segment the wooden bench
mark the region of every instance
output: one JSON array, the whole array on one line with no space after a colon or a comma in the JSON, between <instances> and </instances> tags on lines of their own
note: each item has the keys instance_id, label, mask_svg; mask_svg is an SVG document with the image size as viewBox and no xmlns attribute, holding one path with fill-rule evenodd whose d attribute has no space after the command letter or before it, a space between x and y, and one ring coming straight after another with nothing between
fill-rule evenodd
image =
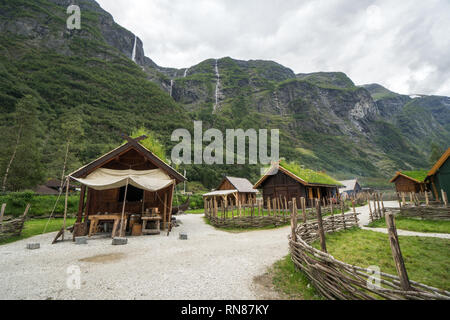
<instances>
[{"instance_id":1,"label":"wooden bench","mask_svg":"<svg viewBox=\"0 0 450 320\"><path fill-rule=\"evenodd\" d=\"M118 226L121 221L121 214L110 214L106 215L91 215L87 218L90 220L90 225L89 232L88 236L90 237L96 233L99 222L104 221L114 221L113 229L112 234L112 238L114 238L116 234ZM124 218L124 223L121 227L124 232L127 224L128 217L128 214L126 214Z\"/></svg>"}]
</instances>

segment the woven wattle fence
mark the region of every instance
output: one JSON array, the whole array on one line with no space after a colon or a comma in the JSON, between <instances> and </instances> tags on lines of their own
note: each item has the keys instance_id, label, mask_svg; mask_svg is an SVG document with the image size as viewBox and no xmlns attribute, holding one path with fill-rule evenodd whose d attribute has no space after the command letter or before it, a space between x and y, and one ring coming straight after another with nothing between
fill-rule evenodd
<instances>
[{"instance_id":1,"label":"woven wattle fence","mask_svg":"<svg viewBox=\"0 0 450 320\"><path fill-rule=\"evenodd\" d=\"M297 224L296 214L292 214L291 225L291 233L289 240L291 258L297 269L304 272L318 291L328 299L361 300L387 299L392 300L415 299L450 299L450 292L425 285L408 279L400 249L394 221L391 213L386 215L394 261L399 272L399 276L380 272L375 274L373 270L351 265L335 259L332 255L328 254L326 248L325 233L335 232L357 226L357 220L354 214L334 215L321 219L320 205L317 205L318 217L317 222ZM311 246L312 241L320 239L321 251ZM295 212L295 200L294 204L293 212ZM376 280L379 280L378 286Z\"/></svg>"},{"instance_id":2,"label":"woven wattle fence","mask_svg":"<svg viewBox=\"0 0 450 320\"><path fill-rule=\"evenodd\" d=\"M19 218L5 221L3 221L3 215L5 210L6 204L4 204L1 211L0 218L0 240L8 239L9 238L14 236L18 236L21 234L27 214L30 208L30 205L28 204L23 215Z\"/></svg>"},{"instance_id":3,"label":"woven wattle fence","mask_svg":"<svg viewBox=\"0 0 450 320\"><path fill-rule=\"evenodd\" d=\"M221 228L258 228L270 226L280 226L288 224L291 218L292 206L292 202L282 198L275 200L276 199L269 200L265 204L260 201L254 201L244 205L240 203L236 206L227 205L224 201L204 200L205 208L205 216L213 226ZM315 209L306 207L306 200L302 197L302 208L296 211L296 216L298 220L309 221L316 218ZM338 208L344 212L349 209L343 202L340 205L332 204L331 200L322 200L327 206L323 208L322 215L328 215L337 210ZM337 228L340 220L336 220L336 226Z\"/></svg>"}]
</instances>

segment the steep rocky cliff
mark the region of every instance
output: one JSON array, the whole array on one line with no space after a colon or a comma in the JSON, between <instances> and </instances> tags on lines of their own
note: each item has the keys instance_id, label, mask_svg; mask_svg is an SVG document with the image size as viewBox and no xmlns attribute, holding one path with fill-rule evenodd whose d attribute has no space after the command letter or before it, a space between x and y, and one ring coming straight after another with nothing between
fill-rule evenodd
<instances>
[{"instance_id":1,"label":"steep rocky cliff","mask_svg":"<svg viewBox=\"0 0 450 320\"><path fill-rule=\"evenodd\" d=\"M377 84L358 86L344 74L339 72L322 72L306 74L296 74L290 69L275 62L258 60L244 61L229 58L211 59L180 69L161 67L145 55L142 41L131 32L118 25L110 14L105 11L93 0L17 0L0 3L0 45L1 57L0 93L1 107L4 114L12 114L16 101L28 93L41 98L42 120L47 126L47 140L52 149L47 158L52 159L51 154L59 152L59 125L65 112L82 104L87 146L73 159L73 165L86 162L119 141L116 131L130 132L141 125L155 131L167 146L174 144L169 141L171 129L178 127L192 128L192 120L203 120L205 128L279 128L281 132L281 156L313 168L327 171L341 178L357 176L385 178L398 169L426 168L430 144L434 142L447 147L450 140L450 99L446 97L425 96L411 97L395 93ZM192 179L199 180L210 187L224 171L255 179L259 168L237 166L214 169L193 166L187 169ZM78 4L82 12L82 30L66 30L66 8L71 4ZM58 164L50 159L49 175L53 175ZM6 116L1 119L1 126L8 127L11 117Z\"/></svg>"}]
</instances>

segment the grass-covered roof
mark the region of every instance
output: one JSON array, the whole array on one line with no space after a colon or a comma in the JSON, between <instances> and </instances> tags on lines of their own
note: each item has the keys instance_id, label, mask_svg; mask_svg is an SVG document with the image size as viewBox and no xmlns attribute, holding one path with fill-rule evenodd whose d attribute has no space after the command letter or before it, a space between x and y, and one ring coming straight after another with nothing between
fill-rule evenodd
<instances>
[{"instance_id":1,"label":"grass-covered roof","mask_svg":"<svg viewBox=\"0 0 450 320\"><path fill-rule=\"evenodd\" d=\"M411 178L420 182L424 182L428 174L428 171L424 170L417 170L415 171L401 171L401 174Z\"/></svg>"},{"instance_id":2,"label":"grass-covered roof","mask_svg":"<svg viewBox=\"0 0 450 320\"><path fill-rule=\"evenodd\" d=\"M280 166L289 171L301 179L309 184L323 184L337 186L343 186L342 184L325 173L323 172L318 172L310 169L302 168L298 163L292 162L281 161Z\"/></svg>"}]
</instances>

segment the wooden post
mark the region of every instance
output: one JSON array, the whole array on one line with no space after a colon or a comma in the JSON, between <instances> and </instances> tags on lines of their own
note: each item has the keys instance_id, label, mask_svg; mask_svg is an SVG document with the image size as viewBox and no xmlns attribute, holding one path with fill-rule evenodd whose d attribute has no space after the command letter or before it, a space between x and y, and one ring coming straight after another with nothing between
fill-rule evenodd
<instances>
[{"instance_id":1,"label":"wooden post","mask_svg":"<svg viewBox=\"0 0 450 320\"><path fill-rule=\"evenodd\" d=\"M0 216L0 231L3 231L3 219L7 203L3 203L1 207Z\"/></svg>"},{"instance_id":2,"label":"wooden post","mask_svg":"<svg viewBox=\"0 0 450 320\"><path fill-rule=\"evenodd\" d=\"M383 215L380 204L380 193L377 193L376 197L377 201L378 209L378 218L382 218Z\"/></svg>"},{"instance_id":3,"label":"wooden post","mask_svg":"<svg viewBox=\"0 0 450 320\"><path fill-rule=\"evenodd\" d=\"M123 203L121 219L120 236L121 237L125 236L124 235L123 233L124 231L124 218L126 202L128 187L129 182L127 178L127 182L125 190Z\"/></svg>"},{"instance_id":4,"label":"wooden post","mask_svg":"<svg viewBox=\"0 0 450 320\"><path fill-rule=\"evenodd\" d=\"M303 223L307 223L306 206L306 200L303 196L301 199L302 216L303 218Z\"/></svg>"},{"instance_id":5,"label":"wooden post","mask_svg":"<svg viewBox=\"0 0 450 320\"><path fill-rule=\"evenodd\" d=\"M406 199L405 194L406 193L402 192L402 206L405 206L406 204Z\"/></svg>"},{"instance_id":6,"label":"wooden post","mask_svg":"<svg viewBox=\"0 0 450 320\"><path fill-rule=\"evenodd\" d=\"M426 206L429 206L429 198L428 191L425 191L425 196Z\"/></svg>"},{"instance_id":7,"label":"wooden post","mask_svg":"<svg viewBox=\"0 0 450 320\"><path fill-rule=\"evenodd\" d=\"M332 232L336 231L335 230L334 219L334 213L333 202L331 198L330 200L330 204L331 216L330 221L331 219Z\"/></svg>"},{"instance_id":8,"label":"wooden post","mask_svg":"<svg viewBox=\"0 0 450 320\"><path fill-rule=\"evenodd\" d=\"M269 217L271 214L271 201L269 196L267 199L268 214Z\"/></svg>"},{"instance_id":9,"label":"wooden post","mask_svg":"<svg viewBox=\"0 0 450 320\"><path fill-rule=\"evenodd\" d=\"M346 229L345 214L345 206L343 201L341 201L341 205L342 217L342 221L344 229L344 230Z\"/></svg>"},{"instance_id":10,"label":"wooden post","mask_svg":"<svg viewBox=\"0 0 450 320\"><path fill-rule=\"evenodd\" d=\"M442 189L441 188L442 197L444 204L445 208L446 207L448 206L448 202L447 193Z\"/></svg>"},{"instance_id":11,"label":"wooden post","mask_svg":"<svg viewBox=\"0 0 450 320\"><path fill-rule=\"evenodd\" d=\"M81 188L79 204L78 208L77 219L76 223L81 223L82 221L83 212L85 199L86 187L85 185L82 185Z\"/></svg>"},{"instance_id":12,"label":"wooden post","mask_svg":"<svg viewBox=\"0 0 450 320\"><path fill-rule=\"evenodd\" d=\"M410 203L413 203L414 202L413 198L413 194L414 193L410 192Z\"/></svg>"},{"instance_id":13,"label":"wooden post","mask_svg":"<svg viewBox=\"0 0 450 320\"><path fill-rule=\"evenodd\" d=\"M372 212L371 201L370 197L368 197L369 214L369 216L372 223L374 221L374 217Z\"/></svg>"},{"instance_id":14,"label":"wooden post","mask_svg":"<svg viewBox=\"0 0 450 320\"><path fill-rule=\"evenodd\" d=\"M386 216L386 221L390 243L391 248L393 257L400 280L401 288L406 291L410 291L411 287L406 269L402 255L399 243L394 217L392 213L388 213Z\"/></svg>"},{"instance_id":15,"label":"wooden post","mask_svg":"<svg viewBox=\"0 0 450 320\"><path fill-rule=\"evenodd\" d=\"M64 215L62 233L62 240L64 241L65 232L66 226L67 214L68 206L68 202L69 184L69 177L67 177L66 180L66 187L65 200Z\"/></svg>"},{"instance_id":16,"label":"wooden post","mask_svg":"<svg viewBox=\"0 0 450 320\"><path fill-rule=\"evenodd\" d=\"M384 206L383 197L383 193L380 193L380 198L382 209L382 217L386 211Z\"/></svg>"},{"instance_id":17,"label":"wooden post","mask_svg":"<svg viewBox=\"0 0 450 320\"><path fill-rule=\"evenodd\" d=\"M294 198L292 199L291 218L291 240L294 242L298 241L297 240L296 233L297 227L297 223L296 204L296 199Z\"/></svg>"},{"instance_id":18,"label":"wooden post","mask_svg":"<svg viewBox=\"0 0 450 320\"><path fill-rule=\"evenodd\" d=\"M355 200L353 200L352 203L354 217L355 221L355 225L358 225L358 221L356 209L355 204Z\"/></svg>"},{"instance_id":19,"label":"wooden post","mask_svg":"<svg viewBox=\"0 0 450 320\"><path fill-rule=\"evenodd\" d=\"M168 198L169 201L168 206L168 221L169 225L167 235L168 237L172 228L171 223L172 214L172 210L173 198L175 190L176 182L177 181L173 180L172 187L172 189L169 197Z\"/></svg>"},{"instance_id":20,"label":"wooden post","mask_svg":"<svg viewBox=\"0 0 450 320\"><path fill-rule=\"evenodd\" d=\"M397 194L397 199L399 204L399 208L403 207L402 206L402 205L399 193L397 191L396 196Z\"/></svg>"},{"instance_id":21,"label":"wooden post","mask_svg":"<svg viewBox=\"0 0 450 320\"><path fill-rule=\"evenodd\" d=\"M323 225L321 210L320 200L317 200L316 205L316 211L318 222L318 231L320 239L321 250L326 253L327 253L326 243L325 234L324 230Z\"/></svg>"},{"instance_id":22,"label":"wooden post","mask_svg":"<svg viewBox=\"0 0 450 320\"><path fill-rule=\"evenodd\" d=\"M167 210L168 206L167 199L167 192L165 192L164 195L163 212L163 230L166 230L167 226Z\"/></svg>"}]
</instances>

